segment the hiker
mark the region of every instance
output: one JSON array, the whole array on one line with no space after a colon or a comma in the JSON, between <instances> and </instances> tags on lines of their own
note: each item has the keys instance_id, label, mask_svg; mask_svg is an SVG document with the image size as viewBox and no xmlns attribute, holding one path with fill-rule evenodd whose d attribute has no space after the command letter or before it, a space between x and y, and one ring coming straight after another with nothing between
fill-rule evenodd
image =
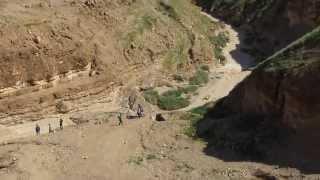
<instances>
[{"instance_id":1,"label":"hiker","mask_svg":"<svg viewBox=\"0 0 320 180\"><path fill-rule=\"evenodd\" d=\"M119 124L118 122L119 127L121 125L123 125L122 116L121 112L120 114L119 112L118 116Z\"/></svg>"},{"instance_id":2,"label":"hiker","mask_svg":"<svg viewBox=\"0 0 320 180\"><path fill-rule=\"evenodd\" d=\"M54 129L53 131L52 127L50 123L48 124L49 128L49 133L54 133Z\"/></svg>"},{"instance_id":3,"label":"hiker","mask_svg":"<svg viewBox=\"0 0 320 180\"><path fill-rule=\"evenodd\" d=\"M132 95L130 95L128 99L128 103L130 111L131 109L132 111L136 100L136 97Z\"/></svg>"},{"instance_id":4,"label":"hiker","mask_svg":"<svg viewBox=\"0 0 320 180\"><path fill-rule=\"evenodd\" d=\"M60 118L59 123L60 129L63 130L63 120L64 119Z\"/></svg>"},{"instance_id":5,"label":"hiker","mask_svg":"<svg viewBox=\"0 0 320 180\"><path fill-rule=\"evenodd\" d=\"M37 123L36 125L35 130L36 131L36 135L39 136L40 134L40 127Z\"/></svg>"},{"instance_id":6,"label":"hiker","mask_svg":"<svg viewBox=\"0 0 320 180\"><path fill-rule=\"evenodd\" d=\"M141 104L138 104L137 114L139 118L143 117L144 113L143 115L144 111Z\"/></svg>"}]
</instances>

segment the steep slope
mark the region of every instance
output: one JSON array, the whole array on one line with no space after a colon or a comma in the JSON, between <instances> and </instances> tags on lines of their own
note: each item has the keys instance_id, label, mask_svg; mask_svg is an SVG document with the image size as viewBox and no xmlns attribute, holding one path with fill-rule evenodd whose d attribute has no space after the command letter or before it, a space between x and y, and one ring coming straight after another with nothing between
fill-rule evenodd
<instances>
[{"instance_id":1,"label":"steep slope","mask_svg":"<svg viewBox=\"0 0 320 180\"><path fill-rule=\"evenodd\" d=\"M320 1L316 0L308 0L304 1L296 0L264 0L258 1L244 0L240 1L232 0L211 0L207 1L203 0L198 0L197 2L208 11L215 16L220 17L233 24L241 27L241 29L247 32L246 44L247 43L255 48L247 49L252 54L256 55L257 58L261 60L275 52L313 29L320 23Z\"/></svg>"},{"instance_id":2,"label":"steep slope","mask_svg":"<svg viewBox=\"0 0 320 180\"><path fill-rule=\"evenodd\" d=\"M278 116L289 126L293 128L300 128L307 123L313 123L308 120L317 119L319 108L320 108L317 97L318 88L317 83L320 78L318 74L320 59L319 60L320 44L320 28L318 28L297 41L259 65L252 73L252 75L242 82L226 100L225 104L236 112L243 113L251 113Z\"/></svg>"},{"instance_id":3,"label":"steep slope","mask_svg":"<svg viewBox=\"0 0 320 180\"><path fill-rule=\"evenodd\" d=\"M214 138L213 144L220 142L220 147L234 150L251 157L264 157L271 154L273 155L282 152L275 159L277 163L288 160L290 166L297 166L305 170L319 170L319 166L315 163L320 157L318 154L320 145L318 140L320 136L319 130L320 126L319 120L320 102L318 94L320 90L318 83L320 80L319 72L320 68L320 61L319 57L320 47L320 26L314 30L257 66L250 75L242 82L224 99L219 102L207 115L207 119L200 123L199 133L202 135L206 134L209 139ZM271 151L270 146L274 144L279 141L281 145L280 151L277 144ZM204 125L208 125L205 130L201 129ZM209 124L212 128L207 128Z\"/></svg>"},{"instance_id":4,"label":"steep slope","mask_svg":"<svg viewBox=\"0 0 320 180\"><path fill-rule=\"evenodd\" d=\"M87 69L102 71L107 66L111 66L109 74L112 74L112 70L121 64L122 67L117 69L123 69L128 65L153 63L164 59L164 63L184 67L196 61L210 61L214 60L213 51L213 45L204 37L213 36L215 32L209 30L220 29L206 18L200 15L200 10L189 2L185 3L178 1L166 3L159 1L150 2L141 0L137 1L109 1L105 0L91 1L46 1L35 0L31 1L5 1L1 3L1 55L1 71L0 88L35 86L39 80L52 81L54 76L64 75L73 70L78 71ZM193 12L187 15L187 11Z\"/></svg>"},{"instance_id":5,"label":"steep slope","mask_svg":"<svg viewBox=\"0 0 320 180\"><path fill-rule=\"evenodd\" d=\"M208 63L219 64L219 56L215 55L216 44L214 39L223 29L221 24L212 22L209 18L202 15L200 9L189 1L178 0L174 1L121 0L117 1L105 0L59 0L55 1L45 0L14 0L0 2L0 42L0 107L1 119L11 114L23 114L27 111L35 112L49 108L51 113L57 102L75 98L80 98L86 94L104 92L113 85L125 84L131 82L133 87L147 79L156 84L157 79L165 79L176 73L181 73L188 77L199 65ZM148 77L143 75L148 73Z\"/></svg>"}]
</instances>

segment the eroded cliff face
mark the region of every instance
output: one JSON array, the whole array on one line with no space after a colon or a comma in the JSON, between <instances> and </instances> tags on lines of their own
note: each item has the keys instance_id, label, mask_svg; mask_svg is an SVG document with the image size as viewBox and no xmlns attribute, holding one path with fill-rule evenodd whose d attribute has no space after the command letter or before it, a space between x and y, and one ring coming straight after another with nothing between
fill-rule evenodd
<instances>
[{"instance_id":1,"label":"eroded cliff face","mask_svg":"<svg viewBox=\"0 0 320 180\"><path fill-rule=\"evenodd\" d=\"M198 0L199 4L216 16L218 16L235 25L240 27L247 32L247 36L245 42L255 48L246 49L251 53L256 56L258 60L262 60L273 53L315 28L320 22L320 0L307 0L303 1L297 0L274 0L252 1L236 1L214 0L208 1Z\"/></svg>"},{"instance_id":2,"label":"eroded cliff face","mask_svg":"<svg viewBox=\"0 0 320 180\"><path fill-rule=\"evenodd\" d=\"M316 125L320 128L318 120L320 117L319 110L320 112L320 98L318 94L320 91L320 87L317 85L320 80L319 69L320 71L320 58L318 61L308 62L308 64L286 71L272 71L256 70L244 81L237 86L226 99L223 104L223 105L234 113L247 114L257 114L270 117L274 117L281 120L286 126L297 130Z\"/></svg>"},{"instance_id":3,"label":"eroded cliff face","mask_svg":"<svg viewBox=\"0 0 320 180\"><path fill-rule=\"evenodd\" d=\"M181 0L173 1L121 0L58 0L54 1L42 0L12 0L12 1L0 1L0 99L10 96L25 94L24 89L47 89L63 81L68 81L80 74L89 78L103 78L117 82L130 76L128 72L134 69L138 73L151 67L157 68L154 74L166 76L175 73L188 73L202 63L218 62L214 51L216 44L212 40L223 27L217 23L213 23L210 19L201 15L200 8L191 3ZM123 71L122 76L116 76ZM98 77L93 75L103 75Z\"/></svg>"},{"instance_id":4,"label":"eroded cliff face","mask_svg":"<svg viewBox=\"0 0 320 180\"><path fill-rule=\"evenodd\" d=\"M320 127L320 98L319 94L320 90L320 26L314 30L272 56L257 66L248 77L234 88L229 95L219 102L206 116L203 121L199 123L199 131L200 135L210 139L214 146L233 150L237 152L250 156L262 155L268 159L272 159L277 163L281 164L282 160L287 165L291 165L303 169L320 171L320 167L317 163L320 159L319 153L320 145L319 139L320 135L319 131ZM200 129L206 125L206 131Z\"/></svg>"}]
</instances>

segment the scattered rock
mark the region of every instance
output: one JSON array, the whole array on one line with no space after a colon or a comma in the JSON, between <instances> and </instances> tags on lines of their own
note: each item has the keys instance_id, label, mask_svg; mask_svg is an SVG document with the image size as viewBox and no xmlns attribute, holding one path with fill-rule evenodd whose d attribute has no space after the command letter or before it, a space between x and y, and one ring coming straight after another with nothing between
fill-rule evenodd
<instances>
[{"instance_id":1,"label":"scattered rock","mask_svg":"<svg viewBox=\"0 0 320 180\"><path fill-rule=\"evenodd\" d=\"M39 44L41 42L41 38L39 36L35 36L33 39L33 41L37 44Z\"/></svg>"},{"instance_id":2,"label":"scattered rock","mask_svg":"<svg viewBox=\"0 0 320 180\"><path fill-rule=\"evenodd\" d=\"M155 119L157 121L166 121L166 120L163 116L162 114L158 113L157 112Z\"/></svg>"},{"instance_id":3,"label":"scattered rock","mask_svg":"<svg viewBox=\"0 0 320 180\"><path fill-rule=\"evenodd\" d=\"M204 97L203 100L208 101L210 99L210 95L208 95Z\"/></svg>"},{"instance_id":4,"label":"scattered rock","mask_svg":"<svg viewBox=\"0 0 320 180\"><path fill-rule=\"evenodd\" d=\"M105 112L95 112L91 113L77 113L71 116L70 119L71 120L76 124L79 124L88 123L89 121L92 122L97 125L101 125L101 124L109 122L110 114Z\"/></svg>"},{"instance_id":5,"label":"scattered rock","mask_svg":"<svg viewBox=\"0 0 320 180\"><path fill-rule=\"evenodd\" d=\"M257 169L252 175L258 178L265 180L277 180L277 178L269 173L264 171L260 169Z\"/></svg>"},{"instance_id":6,"label":"scattered rock","mask_svg":"<svg viewBox=\"0 0 320 180\"><path fill-rule=\"evenodd\" d=\"M70 117L70 120L74 122L75 124L79 124L88 123L89 121L90 120L86 117L81 115L76 115L78 116L74 116Z\"/></svg>"},{"instance_id":7,"label":"scattered rock","mask_svg":"<svg viewBox=\"0 0 320 180\"><path fill-rule=\"evenodd\" d=\"M59 113L66 113L70 111L71 110L70 105L65 102L61 101L57 103L56 106L56 111Z\"/></svg>"},{"instance_id":8,"label":"scattered rock","mask_svg":"<svg viewBox=\"0 0 320 180\"><path fill-rule=\"evenodd\" d=\"M15 157L12 158L13 161L17 161L17 158Z\"/></svg>"},{"instance_id":9,"label":"scattered rock","mask_svg":"<svg viewBox=\"0 0 320 180\"><path fill-rule=\"evenodd\" d=\"M83 155L81 158L85 160L89 158L88 157L87 155Z\"/></svg>"}]
</instances>

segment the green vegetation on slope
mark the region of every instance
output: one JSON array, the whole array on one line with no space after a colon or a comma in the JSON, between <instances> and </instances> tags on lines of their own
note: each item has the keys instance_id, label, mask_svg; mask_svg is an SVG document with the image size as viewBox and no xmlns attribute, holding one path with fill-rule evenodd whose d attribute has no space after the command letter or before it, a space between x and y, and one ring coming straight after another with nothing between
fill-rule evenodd
<instances>
[{"instance_id":1,"label":"green vegetation on slope","mask_svg":"<svg viewBox=\"0 0 320 180\"><path fill-rule=\"evenodd\" d=\"M194 76L190 78L189 83L191 85L202 85L208 83L209 79L208 73L207 72L200 69L199 71L198 69Z\"/></svg>"},{"instance_id":2,"label":"green vegetation on slope","mask_svg":"<svg viewBox=\"0 0 320 180\"><path fill-rule=\"evenodd\" d=\"M311 63L319 61L320 47L320 26L314 30L291 44L286 48L285 48L272 56L262 63L260 65L257 69L264 69L268 71L279 70L291 69L301 67Z\"/></svg>"},{"instance_id":3,"label":"green vegetation on slope","mask_svg":"<svg viewBox=\"0 0 320 180\"><path fill-rule=\"evenodd\" d=\"M164 110L174 110L183 108L188 106L190 103L188 99L189 98L184 97L182 92L178 90L171 90L164 93L159 97L158 104L159 108L163 109Z\"/></svg>"},{"instance_id":4,"label":"green vegetation on slope","mask_svg":"<svg viewBox=\"0 0 320 180\"><path fill-rule=\"evenodd\" d=\"M145 91L143 95L146 101L154 105L157 105L160 109L167 110L175 110L180 109L186 107L190 104L189 99L186 95L197 90L197 87L189 86L185 87L183 87L176 90L170 90L160 95L159 94L158 92L152 89Z\"/></svg>"},{"instance_id":5,"label":"green vegetation on slope","mask_svg":"<svg viewBox=\"0 0 320 180\"><path fill-rule=\"evenodd\" d=\"M223 62L225 61L225 58L223 54L223 49L227 44L229 42L229 38L227 34L224 32L220 32L218 35L214 36L212 36L209 38L211 43L214 45L214 52L216 59L217 59Z\"/></svg>"},{"instance_id":6,"label":"green vegetation on slope","mask_svg":"<svg viewBox=\"0 0 320 180\"><path fill-rule=\"evenodd\" d=\"M206 104L206 105L195 108L191 110L182 116L181 118L188 121L188 123L186 127L184 129L184 134L192 138L197 138L197 125L198 121L200 121L208 111L208 110L211 105L212 104Z\"/></svg>"},{"instance_id":7,"label":"green vegetation on slope","mask_svg":"<svg viewBox=\"0 0 320 180\"><path fill-rule=\"evenodd\" d=\"M126 28L121 29L122 38L121 40L127 60L132 61L143 61L144 65L147 59L154 61L160 61L163 71L169 73L176 73L184 71L188 69L193 68L202 63L206 63L223 58L221 54L221 49L223 46L222 34L216 35L216 31L220 31L223 27L218 23L212 22L208 17L201 14L200 8L191 3L191 1L178 0L172 1L158 0L154 1L138 0L131 5L129 12L130 15L127 19Z\"/></svg>"},{"instance_id":8,"label":"green vegetation on slope","mask_svg":"<svg viewBox=\"0 0 320 180\"><path fill-rule=\"evenodd\" d=\"M143 95L146 101L150 103L150 104L157 105L159 97L159 93L156 91L152 89L147 89L149 90L144 91Z\"/></svg>"}]
</instances>

